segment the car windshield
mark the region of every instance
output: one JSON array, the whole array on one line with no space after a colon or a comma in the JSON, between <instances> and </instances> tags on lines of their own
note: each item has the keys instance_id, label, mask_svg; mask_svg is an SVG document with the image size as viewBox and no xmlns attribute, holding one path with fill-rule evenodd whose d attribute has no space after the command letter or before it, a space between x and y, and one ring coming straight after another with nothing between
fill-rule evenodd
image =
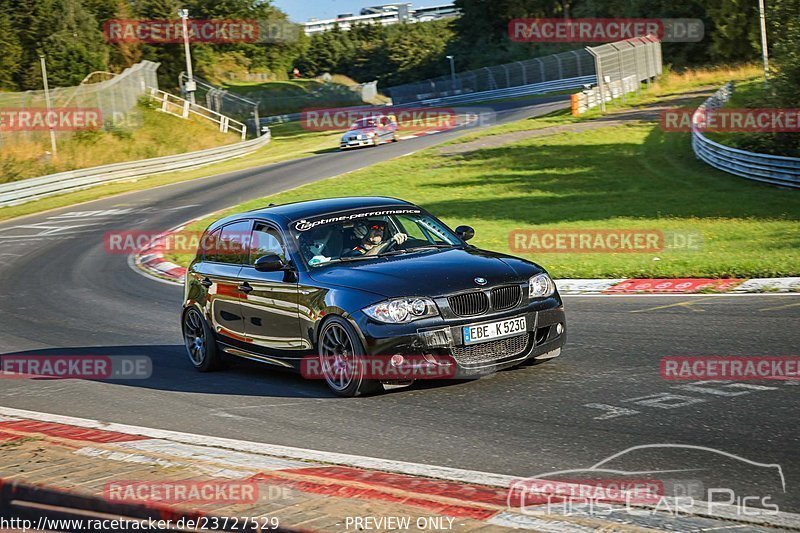
<instances>
[{"instance_id":1,"label":"car windshield","mask_svg":"<svg viewBox=\"0 0 800 533\"><path fill-rule=\"evenodd\" d=\"M434 217L417 209L410 209L411 213L382 214L376 215L360 213L352 214L336 214L319 218L313 222L304 220L294 223L292 229L303 260L310 266L314 267L333 262L346 262L385 256L412 253L443 248L450 248L463 245L462 241L446 226ZM384 213L387 211L377 211L373 213Z\"/></svg>"},{"instance_id":2,"label":"car windshield","mask_svg":"<svg viewBox=\"0 0 800 533\"><path fill-rule=\"evenodd\" d=\"M355 130L366 128L375 127L377 126L378 122L376 118L365 118L359 120L352 125L350 129Z\"/></svg>"}]
</instances>

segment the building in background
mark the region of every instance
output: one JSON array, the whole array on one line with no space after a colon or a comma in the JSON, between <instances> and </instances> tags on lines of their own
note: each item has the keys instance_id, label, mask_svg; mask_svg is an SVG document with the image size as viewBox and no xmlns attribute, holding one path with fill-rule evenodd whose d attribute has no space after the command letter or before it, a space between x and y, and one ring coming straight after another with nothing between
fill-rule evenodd
<instances>
[{"instance_id":1,"label":"building in background","mask_svg":"<svg viewBox=\"0 0 800 533\"><path fill-rule=\"evenodd\" d=\"M389 25L404 22L424 22L446 18L451 18L459 16L459 10L452 4L446 4L427 7L413 8L411 3L396 3L362 8L359 15L348 13L340 14L337 18L324 20L312 19L303 24L305 33L309 35L330 30L337 24L343 30L349 30L353 24L374 24Z\"/></svg>"}]
</instances>

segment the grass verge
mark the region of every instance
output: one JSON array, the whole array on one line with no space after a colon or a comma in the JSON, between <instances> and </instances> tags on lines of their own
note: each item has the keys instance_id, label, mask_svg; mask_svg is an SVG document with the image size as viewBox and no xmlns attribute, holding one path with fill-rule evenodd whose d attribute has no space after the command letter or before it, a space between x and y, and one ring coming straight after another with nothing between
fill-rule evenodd
<instances>
[{"instance_id":1,"label":"grass verge","mask_svg":"<svg viewBox=\"0 0 800 533\"><path fill-rule=\"evenodd\" d=\"M257 152L243 157L193 170L160 174L144 178L112 183L76 192L45 198L17 206L0 208L0 221L125 193L189 180L229 172L300 158L336 149L341 132L313 132L304 130L296 122L272 126L273 139L269 144Z\"/></svg>"},{"instance_id":2,"label":"grass verge","mask_svg":"<svg viewBox=\"0 0 800 533\"><path fill-rule=\"evenodd\" d=\"M800 198L795 193L747 181L715 170L694 158L688 133L663 132L655 121L529 138L508 144L445 156L436 148L233 207L226 214L270 204L336 196L381 195L400 197L421 205L451 225L470 224L478 230L473 243L480 247L513 254L508 238L514 230L604 229L645 230L689 233L703 238L699 249L672 249L657 253L598 253L518 254L541 263L558 278L607 277L763 277L800 275ZM500 127L487 133L491 134L564 124L577 120L562 111L546 117ZM672 95L690 93L708 77L696 76L687 83L670 87ZM176 255L170 259L186 264L191 258ZM197 222L190 230L205 227L212 219Z\"/></svg>"},{"instance_id":3,"label":"grass verge","mask_svg":"<svg viewBox=\"0 0 800 533\"><path fill-rule=\"evenodd\" d=\"M134 116L138 126L115 126L108 130L87 130L59 136L57 141L58 157L54 159L43 155L50 150L50 141L46 132L35 132L28 141L5 143L0 150L0 184L69 170L171 155L229 144L240 140L235 134L222 133L209 122L194 118L186 120L160 112L147 103L140 103Z\"/></svg>"}]
</instances>

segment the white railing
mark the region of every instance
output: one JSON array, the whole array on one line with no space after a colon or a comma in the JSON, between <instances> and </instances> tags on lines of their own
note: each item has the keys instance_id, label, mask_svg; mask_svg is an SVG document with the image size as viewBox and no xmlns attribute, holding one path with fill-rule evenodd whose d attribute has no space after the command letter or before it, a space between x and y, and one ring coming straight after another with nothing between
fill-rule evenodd
<instances>
[{"instance_id":1,"label":"white railing","mask_svg":"<svg viewBox=\"0 0 800 533\"><path fill-rule=\"evenodd\" d=\"M694 113L692 117L692 148L697 157L712 166L725 172L749 179L785 187L800 188L800 158L796 158L751 152L726 146L709 139L701 132L697 125L701 120L701 116L707 110L722 107L729 99L733 92L733 83L729 82L703 103Z\"/></svg>"},{"instance_id":2,"label":"white railing","mask_svg":"<svg viewBox=\"0 0 800 533\"><path fill-rule=\"evenodd\" d=\"M160 111L168 113L186 119L193 115L210 121L218 125L220 131L224 133L231 131L239 133L243 141L246 137L246 131L247 129L245 124L207 108L196 104L192 104L187 100L161 90L149 86L148 91L149 96L160 104Z\"/></svg>"},{"instance_id":3,"label":"white railing","mask_svg":"<svg viewBox=\"0 0 800 533\"><path fill-rule=\"evenodd\" d=\"M17 181L0 185L0 207L18 205L46 197L89 188L102 184L139 178L150 175L180 170L187 170L245 155L255 151L269 143L272 138L268 132L258 138L219 147L175 155L69 171Z\"/></svg>"}]
</instances>

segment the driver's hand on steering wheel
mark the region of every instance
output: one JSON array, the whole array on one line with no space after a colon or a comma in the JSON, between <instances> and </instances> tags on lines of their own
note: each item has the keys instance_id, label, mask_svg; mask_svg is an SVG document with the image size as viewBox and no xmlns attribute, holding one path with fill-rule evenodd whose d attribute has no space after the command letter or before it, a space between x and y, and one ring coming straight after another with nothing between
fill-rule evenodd
<instances>
[{"instance_id":1,"label":"driver's hand on steering wheel","mask_svg":"<svg viewBox=\"0 0 800 533\"><path fill-rule=\"evenodd\" d=\"M404 243L408 238L407 234L401 233L397 233L390 239L393 241L398 245Z\"/></svg>"}]
</instances>

